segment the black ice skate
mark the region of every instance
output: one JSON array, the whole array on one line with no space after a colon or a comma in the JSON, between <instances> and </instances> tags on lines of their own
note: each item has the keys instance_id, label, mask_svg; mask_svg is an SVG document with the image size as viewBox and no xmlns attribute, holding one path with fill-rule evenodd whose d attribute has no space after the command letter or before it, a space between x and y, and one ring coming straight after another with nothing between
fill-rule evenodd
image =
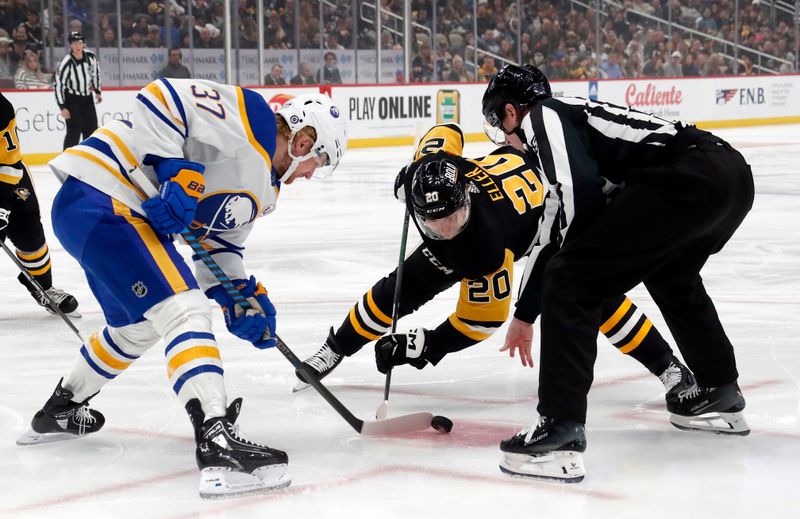
<instances>
[{"instance_id":1,"label":"black ice skate","mask_svg":"<svg viewBox=\"0 0 800 519\"><path fill-rule=\"evenodd\" d=\"M334 370L342 361L344 356L334 351L333 347L335 347L334 330L331 328L327 339L321 348L314 354L302 362L307 368L318 374L318 379L322 379ZM309 387L300 371L296 370L295 373L299 380L292 392L299 392Z\"/></svg>"},{"instance_id":2,"label":"black ice skate","mask_svg":"<svg viewBox=\"0 0 800 519\"><path fill-rule=\"evenodd\" d=\"M80 318L81 314L77 311L78 303L74 296L58 288L52 287L45 290L46 296L42 292L25 278L21 277L18 279L28 290L31 295L38 304L43 307L51 314L55 315L57 312L51 307L50 300L66 315L70 317Z\"/></svg>"},{"instance_id":3,"label":"black ice skate","mask_svg":"<svg viewBox=\"0 0 800 519\"><path fill-rule=\"evenodd\" d=\"M237 399L231 404L225 417L218 417L203 421L203 412L199 400L193 399L187 403L186 408L195 427L195 436L197 443L196 460L201 472L199 491L200 497L207 499L234 497L265 492L286 487L292 482L287 470L288 457L285 452L248 441L242 437L235 423L241 403L241 399Z\"/></svg>"},{"instance_id":4,"label":"black ice skate","mask_svg":"<svg viewBox=\"0 0 800 519\"><path fill-rule=\"evenodd\" d=\"M526 477L572 483L581 482L586 474L581 454L586 450L585 428L581 423L545 417L541 417L537 425L526 428L510 438L501 442L500 447L503 454L500 464L500 470L513 476Z\"/></svg>"},{"instance_id":5,"label":"black ice skate","mask_svg":"<svg viewBox=\"0 0 800 519\"><path fill-rule=\"evenodd\" d=\"M17 440L17 445L28 445L81 438L87 435L98 431L104 426L105 418L101 413L88 407L87 402L79 403L72 401L73 392L62 387L63 378L57 386L53 394L45 404L43 408L36 413L31 423L31 429Z\"/></svg>"},{"instance_id":6,"label":"black ice skate","mask_svg":"<svg viewBox=\"0 0 800 519\"><path fill-rule=\"evenodd\" d=\"M713 388L701 387L696 384L681 391L667 393L667 408L671 415L670 421L675 427L685 430L695 430L722 434L745 435L749 434L750 430L741 412L745 407L745 400L737 383L733 383Z\"/></svg>"}]
</instances>

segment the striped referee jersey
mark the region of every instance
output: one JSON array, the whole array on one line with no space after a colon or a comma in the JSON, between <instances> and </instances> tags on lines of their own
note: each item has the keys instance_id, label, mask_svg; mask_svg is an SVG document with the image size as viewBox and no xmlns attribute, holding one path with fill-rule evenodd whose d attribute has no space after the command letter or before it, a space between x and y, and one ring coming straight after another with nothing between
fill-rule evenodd
<instances>
[{"instance_id":1,"label":"striped referee jersey","mask_svg":"<svg viewBox=\"0 0 800 519\"><path fill-rule=\"evenodd\" d=\"M93 90L96 94L101 94L100 73L99 63L95 53L84 49L82 60L77 60L70 51L60 62L55 75L55 94L58 105L61 109L65 108L65 94L70 94L78 96L90 96Z\"/></svg>"},{"instance_id":2,"label":"striped referee jersey","mask_svg":"<svg viewBox=\"0 0 800 519\"><path fill-rule=\"evenodd\" d=\"M632 170L664 163L672 151L684 148L704 133L679 121L670 121L626 107L579 98L558 98L540 99L521 123L530 151L534 152L534 161L538 160L543 183L547 186L540 226L529 250L530 255L522 280L515 316L527 322L533 322L540 313L543 271L548 260L564 243L567 238L592 222L606 204L610 193L623 187Z\"/></svg>"}]
</instances>

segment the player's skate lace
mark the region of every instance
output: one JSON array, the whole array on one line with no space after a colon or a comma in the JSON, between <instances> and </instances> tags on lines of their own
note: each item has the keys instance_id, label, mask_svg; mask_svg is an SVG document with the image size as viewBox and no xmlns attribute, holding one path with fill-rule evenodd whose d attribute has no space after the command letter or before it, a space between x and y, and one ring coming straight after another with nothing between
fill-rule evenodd
<instances>
[{"instance_id":1,"label":"player's skate lace","mask_svg":"<svg viewBox=\"0 0 800 519\"><path fill-rule=\"evenodd\" d=\"M685 390L678 393L679 401L681 401L697 397L700 392L700 387L696 384Z\"/></svg>"},{"instance_id":2,"label":"player's skate lace","mask_svg":"<svg viewBox=\"0 0 800 519\"><path fill-rule=\"evenodd\" d=\"M547 418L545 417L540 417L538 422L534 423L518 432L517 436L524 436L524 443L527 444L531 443L535 430L542 426L546 422Z\"/></svg>"},{"instance_id":3,"label":"player's skate lace","mask_svg":"<svg viewBox=\"0 0 800 519\"><path fill-rule=\"evenodd\" d=\"M665 387L666 391L670 391L674 387L681 381L681 377L682 375L680 367L671 362L669 366L658 377Z\"/></svg>"},{"instance_id":4,"label":"player's skate lace","mask_svg":"<svg viewBox=\"0 0 800 519\"><path fill-rule=\"evenodd\" d=\"M81 435L85 434L87 426L90 426L94 424L96 420L89 410L88 406L82 406L75 410L74 417L75 421L78 426L78 434Z\"/></svg>"},{"instance_id":5,"label":"player's skate lace","mask_svg":"<svg viewBox=\"0 0 800 519\"><path fill-rule=\"evenodd\" d=\"M309 365L318 373L323 373L333 368L341 356L333 351L327 344L324 344L322 348L304 362Z\"/></svg>"}]
</instances>

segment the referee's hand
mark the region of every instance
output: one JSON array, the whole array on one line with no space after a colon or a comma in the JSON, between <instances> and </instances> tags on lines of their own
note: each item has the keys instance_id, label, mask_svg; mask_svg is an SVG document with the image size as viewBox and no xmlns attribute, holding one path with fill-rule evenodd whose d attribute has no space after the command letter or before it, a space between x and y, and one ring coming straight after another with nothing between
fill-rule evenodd
<instances>
[{"instance_id":1,"label":"referee's hand","mask_svg":"<svg viewBox=\"0 0 800 519\"><path fill-rule=\"evenodd\" d=\"M100 104L102 101L102 96L100 93L96 93L95 95L96 99L96 104Z\"/></svg>"},{"instance_id":2,"label":"referee's hand","mask_svg":"<svg viewBox=\"0 0 800 519\"><path fill-rule=\"evenodd\" d=\"M66 120L71 118L71 116L70 111L66 108L65 108L61 110L61 114L64 119Z\"/></svg>"}]
</instances>

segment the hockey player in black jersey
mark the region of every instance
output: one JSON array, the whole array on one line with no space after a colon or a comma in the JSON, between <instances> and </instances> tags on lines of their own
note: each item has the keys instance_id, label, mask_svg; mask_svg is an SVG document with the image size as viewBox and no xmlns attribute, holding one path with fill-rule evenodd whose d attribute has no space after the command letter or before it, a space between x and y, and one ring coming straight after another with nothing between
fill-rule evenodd
<instances>
[{"instance_id":1,"label":"hockey player in black jersey","mask_svg":"<svg viewBox=\"0 0 800 519\"><path fill-rule=\"evenodd\" d=\"M14 108L7 98L0 92L0 241L4 241L7 235L16 247L16 255L29 273L48 294L42 294L21 272L17 278L25 286L36 302L53 314L57 313L50 306L50 301L58 305L62 312L75 317L80 316L77 312L78 303L74 297L63 290L53 287L50 256L41 222L39 206L29 171L23 161L17 135Z\"/></svg>"},{"instance_id":2,"label":"hockey player in black jersey","mask_svg":"<svg viewBox=\"0 0 800 519\"><path fill-rule=\"evenodd\" d=\"M666 399L672 422L678 428L744 435L750 432L741 414L746 403L737 384L738 375L733 350L698 273L709 257L723 248L752 206L754 194L752 172L742 156L726 142L711 134L680 122L672 122L625 107L578 98L553 98L546 77L536 67L507 65L490 82L483 98L483 113L489 126L541 167L546 191L538 238L532 247L515 313L504 343L510 352L531 350L532 323L540 316L541 340L538 422L502 443L502 470L521 476L548 477L544 460L561 458L565 464L582 462L579 457L586 445L584 434L587 394L592 382L597 328L603 322L606 299L643 283L659 307L690 369L696 374L697 385ZM607 195L613 190L618 192L609 202Z\"/></svg>"},{"instance_id":3,"label":"hockey player in black jersey","mask_svg":"<svg viewBox=\"0 0 800 519\"><path fill-rule=\"evenodd\" d=\"M398 314L402 316L412 313L439 293L460 282L460 295L455 312L433 330L419 329L384 336L390 329L397 270L377 282L353 307L338 330L331 330L325 344L304 363L324 378L346 357L353 354L370 341L377 340L375 349L378 369L385 373L390 367L408 363L420 369L430 363L435 365L448 354L474 345L490 337L507 319L511 307L513 264L529 252L542 212L543 189L540 180L523 153L505 145L485 157L469 160L462 158L463 136L457 124L434 126L421 140L412 164L398 175L395 188L398 197L404 200L424 241L404 262ZM647 317L624 295L609 298L598 327L620 351L635 358L661 379L670 395L692 386L691 374L680 362ZM524 365L532 366L531 356L520 356ZM307 387L298 371L299 383L295 390Z\"/></svg>"}]
</instances>

